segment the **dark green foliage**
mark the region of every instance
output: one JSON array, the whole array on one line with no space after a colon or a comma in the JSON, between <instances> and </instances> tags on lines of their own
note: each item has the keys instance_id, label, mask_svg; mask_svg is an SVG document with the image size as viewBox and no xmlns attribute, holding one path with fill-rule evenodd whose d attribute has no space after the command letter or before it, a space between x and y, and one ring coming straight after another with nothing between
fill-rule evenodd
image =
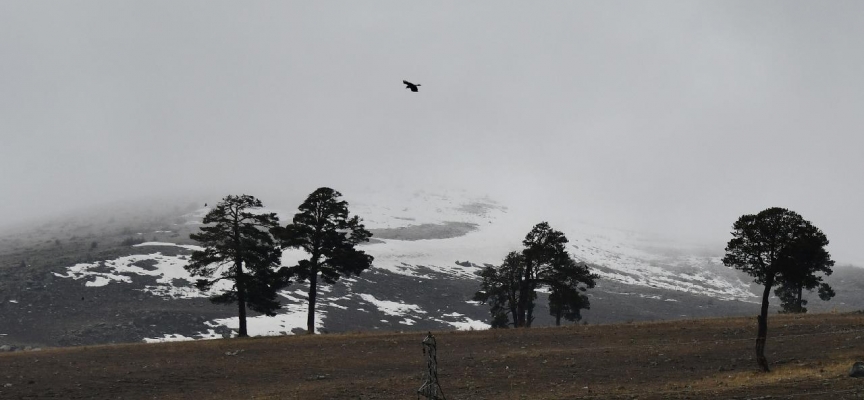
<instances>
[{"instance_id":1,"label":"dark green foliage","mask_svg":"<svg viewBox=\"0 0 864 400\"><path fill-rule=\"evenodd\" d=\"M524 269L524 259L521 253L514 251L508 254L500 267L488 266L481 271L481 290L474 294L473 300L489 305L492 316L492 328L506 328L510 326L510 318L515 318L521 279Z\"/></svg>"},{"instance_id":2,"label":"dark green foliage","mask_svg":"<svg viewBox=\"0 0 864 400\"><path fill-rule=\"evenodd\" d=\"M827 276L831 275L834 262L825 248L828 244L828 240L822 232L815 228L807 231L783 253L779 279L780 285L774 292L781 300L782 313L806 313L807 300L803 299L803 292L818 289L819 296L824 302L834 297L834 290L826 283L822 283L823 277L815 275L821 273Z\"/></svg>"},{"instance_id":3,"label":"dark green foliage","mask_svg":"<svg viewBox=\"0 0 864 400\"><path fill-rule=\"evenodd\" d=\"M283 227L274 228L272 232L280 241L282 248L299 248L308 253L310 257L289 268L289 273L293 276L310 283L309 296L309 309L307 321L307 333L314 334L314 314L319 276L326 284L335 284L341 276L358 275L372 266L373 257L355 248L357 244L368 241L372 234L366 230L357 216L349 217L348 202L339 199L342 194L332 189L323 187L311 193L299 207L299 212L293 218L293 223Z\"/></svg>"},{"instance_id":4,"label":"dark green foliage","mask_svg":"<svg viewBox=\"0 0 864 400\"><path fill-rule=\"evenodd\" d=\"M794 300L795 308L802 307L799 288L814 287L821 283L821 278L814 277L816 272L829 272L833 262L824 247L829 242L822 232L795 212L782 208L769 208L755 215L743 215L733 225L733 238L728 242L723 260L725 265L745 272L754 277L756 283L764 286L761 310L758 321L757 345L756 350L758 363L763 370L769 371L768 362L764 355L764 349L767 336L767 315L771 288L778 285L782 287L778 294L785 303ZM833 294L833 290L827 287L822 291L826 297Z\"/></svg>"},{"instance_id":5,"label":"dark green foliage","mask_svg":"<svg viewBox=\"0 0 864 400\"><path fill-rule=\"evenodd\" d=\"M590 302L587 296L578 290L574 290L570 288L562 288L552 292L549 297L549 308L550 314L556 318L556 326L560 325L560 321L562 317L567 320L573 322L577 322L581 320L581 309L590 309Z\"/></svg>"},{"instance_id":6,"label":"dark green foliage","mask_svg":"<svg viewBox=\"0 0 864 400\"><path fill-rule=\"evenodd\" d=\"M504 329L509 328L509 324L510 326L508 315L499 313L492 315L491 324L491 329Z\"/></svg>"},{"instance_id":7,"label":"dark green foliage","mask_svg":"<svg viewBox=\"0 0 864 400\"><path fill-rule=\"evenodd\" d=\"M239 337L248 336L246 328L246 307L271 317L280 307L276 293L289 284L287 268L280 268L281 250L269 232L280 222L274 213L257 213L253 211L262 207L260 200L248 195L235 196L230 194L208 212L199 233L191 234L190 238L197 241L204 247L204 251L195 251L191 257L191 261L185 268L193 276L203 277L196 282L196 287L203 291L209 291L215 283L224 280L233 281L233 288L210 298L214 303L227 304L237 302L240 320Z\"/></svg>"},{"instance_id":8,"label":"dark green foliage","mask_svg":"<svg viewBox=\"0 0 864 400\"><path fill-rule=\"evenodd\" d=\"M510 252L500 267L487 267L481 273L481 290L475 294L474 299L489 304L494 327L506 326L511 324L515 327L530 327L534 319L533 312L537 295L536 290L541 286L550 288L549 306L559 325L561 317L573 321L578 321L581 317L580 310L590 308L588 297L581 293L588 288L593 288L598 276L591 273L586 265L575 261L566 251L567 238L562 233L551 228L546 221L536 225L528 234L523 242L525 248L520 252Z\"/></svg>"},{"instance_id":9,"label":"dark green foliage","mask_svg":"<svg viewBox=\"0 0 864 400\"><path fill-rule=\"evenodd\" d=\"M780 267L780 260L784 253L809 224L798 213L782 208L769 208L756 215L745 215L739 218L733 225L733 238L728 242L723 260L725 265L743 271L754 277L754 281L758 284L763 285L770 282L772 286Z\"/></svg>"},{"instance_id":10,"label":"dark green foliage","mask_svg":"<svg viewBox=\"0 0 864 400\"><path fill-rule=\"evenodd\" d=\"M585 263L578 263L569 257L561 262L561 268L554 272L550 285L552 290L549 297L549 306L550 314L556 318L556 325L560 325L560 321L562 317L567 320L573 322L581 320L581 309L590 309L590 301L584 293L587 289L595 286L596 275L591 275ZM578 286L583 282L586 286Z\"/></svg>"}]
</instances>

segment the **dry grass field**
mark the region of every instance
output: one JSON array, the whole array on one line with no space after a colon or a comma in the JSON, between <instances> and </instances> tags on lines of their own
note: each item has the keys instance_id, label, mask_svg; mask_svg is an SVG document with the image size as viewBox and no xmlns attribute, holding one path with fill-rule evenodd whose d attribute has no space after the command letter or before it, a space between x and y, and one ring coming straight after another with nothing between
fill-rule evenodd
<instances>
[{"instance_id":1,"label":"dry grass field","mask_svg":"<svg viewBox=\"0 0 864 400\"><path fill-rule=\"evenodd\" d=\"M461 332L436 332L440 381L447 399L842 399L864 398L864 379L846 376L853 361L864 360L864 313L795 316L771 315L767 353L773 372L759 373L753 360L755 318L730 318L643 323ZM135 344L66 348L0 354L0 399L416 399L425 365L421 344L424 334L416 333L368 333L258 338L158 344Z\"/></svg>"}]
</instances>

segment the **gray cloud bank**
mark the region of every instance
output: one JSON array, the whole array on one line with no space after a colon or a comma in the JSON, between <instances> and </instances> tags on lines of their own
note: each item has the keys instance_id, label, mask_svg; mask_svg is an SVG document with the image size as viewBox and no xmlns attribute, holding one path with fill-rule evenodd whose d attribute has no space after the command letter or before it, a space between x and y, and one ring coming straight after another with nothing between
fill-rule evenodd
<instances>
[{"instance_id":1,"label":"gray cloud bank","mask_svg":"<svg viewBox=\"0 0 864 400\"><path fill-rule=\"evenodd\" d=\"M175 193L249 192L255 194L306 193L323 184L347 190L453 185L554 214L575 213L585 220L622 228L653 231L685 239L723 242L737 217L773 206L790 207L826 231L835 259L862 262L864 188L861 183L864 112L864 3L851 1L625 2L313 2L120 1L40 2L0 2L0 226L101 202ZM401 79L423 84L418 94L403 89Z\"/></svg>"}]
</instances>

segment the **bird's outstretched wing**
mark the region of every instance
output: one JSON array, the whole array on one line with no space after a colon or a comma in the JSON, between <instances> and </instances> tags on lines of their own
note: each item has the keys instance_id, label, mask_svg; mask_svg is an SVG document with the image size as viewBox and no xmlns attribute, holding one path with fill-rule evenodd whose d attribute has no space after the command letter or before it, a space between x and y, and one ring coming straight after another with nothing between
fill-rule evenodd
<instances>
[{"instance_id":1,"label":"bird's outstretched wing","mask_svg":"<svg viewBox=\"0 0 864 400\"><path fill-rule=\"evenodd\" d=\"M419 84L414 84L405 80L403 80L403 83L407 86L405 87L413 92L417 92Z\"/></svg>"}]
</instances>

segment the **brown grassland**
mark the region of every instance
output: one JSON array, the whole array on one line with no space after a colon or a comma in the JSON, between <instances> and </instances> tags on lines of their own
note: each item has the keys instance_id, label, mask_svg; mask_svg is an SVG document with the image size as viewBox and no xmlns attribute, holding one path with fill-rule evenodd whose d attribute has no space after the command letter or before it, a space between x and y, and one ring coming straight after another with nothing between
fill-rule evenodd
<instances>
[{"instance_id":1,"label":"brown grassland","mask_svg":"<svg viewBox=\"0 0 864 400\"><path fill-rule=\"evenodd\" d=\"M662 322L460 332L436 332L440 381L447 399L775 399L864 398L864 379L847 377L852 362L864 359L864 314L771 315L767 353L773 369L771 373L758 372L754 360L755 318L727 318ZM362 333L256 338L156 344L130 344L51 349L0 354L0 399L416 399L425 366L421 344L424 333L407 333Z\"/></svg>"}]
</instances>

